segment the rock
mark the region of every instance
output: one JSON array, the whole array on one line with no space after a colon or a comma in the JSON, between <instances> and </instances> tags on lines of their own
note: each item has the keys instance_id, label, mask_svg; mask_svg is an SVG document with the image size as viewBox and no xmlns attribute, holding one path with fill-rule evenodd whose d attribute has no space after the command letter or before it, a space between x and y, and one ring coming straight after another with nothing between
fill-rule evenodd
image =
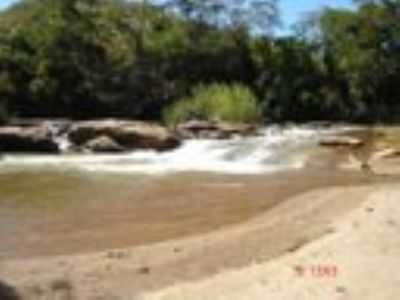
<instances>
[{"instance_id":1,"label":"rock","mask_svg":"<svg viewBox=\"0 0 400 300\"><path fill-rule=\"evenodd\" d=\"M194 132L196 132L208 130L214 130L218 129L218 126L216 122L205 121L199 120L192 120L185 123L179 125L178 128L184 130L188 130Z\"/></svg>"},{"instance_id":2,"label":"rock","mask_svg":"<svg viewBox=\"0 0 400 300\"><path fill-rule=\"evenodd\" d=\"M256 134L258 128L256 125L252 124L234 123L229 123L225 122L219 124L219 130L228 134L235 135L245 136L254 135Z\"/></svg>"},{"instance_id":3,"label":"rock","mask_svg":"<svg viewBox=\"0 0 400 300\"><path fill-rule=\"evenodd\" d=\"M347 292L347 289L346 288L342 286L338 286L337 288L336 286L336 292L340 294L343 294Z\"/></svg>"},{"instance_id":4,"label":"rock","mask_svg":"<svg viewBox=\"0 0 400 300\"><path fill-rule=\"evenodd\" d=\"M13 119L9 121L8 126L13 127L34 128L46 128L52 133L53 137L62 135L68 132L69 128L73 122L66 119Z\"/></svg>"},{"instance_id":5,"label":"rock","mask_svg":"<svg viewBox=\"0 0 400 300\"><path fill-rule=\"evenodd\" d=\"M371 213L375 211L374 208L370 207L368 207L364 210L366 210L366 212Z\"/></svg>"},{"instance_id":6,"label":"rock","mask_svg":"<svg viewBox=\"0 0 400 300\"><path fill-rule=\"evenodd\" d=\"M222 131L216 130L207 130L203 131L200 131L194 138L206 139L217 140L228 139L232 137L230 134Z\"/></svg>"},{"instance_id":7,"label":"rock","mask_svg":"<svg viewBox=\"0 0 400 300\"><path fill-rule=\"evenodd\" d=\"M147 275L150 274L151 270L149 267L142 267L138 269L138 273L143 275Z\"/></svg>"},{"instance_id":8,"label":"rock","mask_svg":"<svg viewBox=\"0 0 400 300\"><path fill-rule=\"evenodd\" d=\"M214 122L211 122L199 120L192 120L187 122L180 124L176 127L176 131L177 135L184 139L206 138L206 136L205 132L208 133L214 132L218 129Z\"/></svg>"},{"instance_id":9,"label":"rock","mask_svg":"<svg viewBox=\"0 0 400 300\"><path fill-rule=\"evenodd\" d=\"M11 286L4 282L0 281L0 299L7 300L16 300L21 299L20 295L19 294L15 288Z\"/></svg>"},{"instance_id":10,"label":"rock","mask_svg":"<svg viewBox=\"0 0 400 300\"><path fill-rule=\"evenodd\" d=\"M331 147L360 147L364 145L365 144L363 140L357 138L346 136L330 136L332 137L327 137L320 140L319 143L320 146Z\"/></svg>"},{"instance_id":11,"label":"rock","mask_svg":"<svg viewBox=\"0 0 400 300\"><path fill-rule=\"evenodd\" d=\"M126 252L122 251L111 251L107 253L107 258L112 259L122 259L127 256L129 255Z\"/></svg>"},{"instance_id":12,"label":"rock","mask_svg":"<svg viewBox=\"0 0 400 300\"><path fill-rule=\"evenodd\" d=\"M212 139L228 139L234 136L234 135L245 136L251 135L256 133L257 127L253 125L249 124L241 124L225 122L192 120L177 126L176 131L179 136L184 139L193 139L197 138Z\"/></svg>"},{"instance_id":13,"label":"rock","mask_svg":"<svg viewBox=\"0 0 400 300\"><path fill-rule=\"evenodd\" d=\"M126 150L126 149L117 143L111 138L107 136L101 136L93 139L87 142L84 146L85 149L87 149L92 152L101 153L113 153L122 152Z\"/></svg>"},{"instance_id":14,"label":"rock","mask_svg":"<svg viewBox=\"0 0 400 300\"><path fill-rule=\"evenodd\" d=\"M101 137L108 137L127 150L140 149L154 149L160 151L172 149L180 145L180 140L172 133L165 128L159 125L151 123L135 121L101 120L99 121L89 121L77 123L71 126L68 135L69 140L76 145L81 146L94 139Z\"/></svg>"},{"instance_id":15,"label":"rock","mask_svg":"<svg viewBox=\"0 0 400 300\"><path fill-rule=\"evenodd\" d=\"M28 127L24 127L11 126L7 127L0 127L0 151L9 152L22 152L45 153L59 153L59 148L57 144L53 139L52 133L50 129L46 126Z\"/></svg>"}]
</instances>

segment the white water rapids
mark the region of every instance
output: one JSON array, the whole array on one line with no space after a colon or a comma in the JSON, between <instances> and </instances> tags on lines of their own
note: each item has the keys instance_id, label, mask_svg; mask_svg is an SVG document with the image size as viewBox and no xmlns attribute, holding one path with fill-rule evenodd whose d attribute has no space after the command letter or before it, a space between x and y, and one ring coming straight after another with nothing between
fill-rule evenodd
<instances>
[{"instance_id":1,"label":"white water rapids","mask_svg":"<svg viewBox=\"0 0 400 300\"><path fill-rule=\"evenodd\" d=\"M250 137L239 137L229 140L186 140L182 146L172 151L159 153L154 151L138 151L122 154L73 154L51 155L24 155L4 154L0 160L0 172L7 172L19 170L55 169L60 170L65 170L69 169L93 172L132 173L153 174L164 174L182 172L210 172L226 174L253 174L268 173L277 171L302 168L307 160L307 149L317 144L319 138L328 134L335 133L349 129L344 127L321 128L310 126L271 126L261 129L258 136ZM65 144L67 141L59 141Z\"/></svg>"}]
</instances>

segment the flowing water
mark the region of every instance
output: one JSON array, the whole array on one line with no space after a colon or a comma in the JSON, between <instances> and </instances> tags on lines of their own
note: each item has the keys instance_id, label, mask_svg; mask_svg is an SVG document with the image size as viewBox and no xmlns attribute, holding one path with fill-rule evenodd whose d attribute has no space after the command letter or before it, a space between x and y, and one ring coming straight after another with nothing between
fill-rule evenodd
<instances>
[{"instance_id":1,"label":"flowing water","mask_svg":"<svg viewBox=\"0 0 400 300\"><path fill-rule=\"evenodd\" d=\"M315 145L321 136L334 132L343 131L350 128L342 127L327 129L319 129L308 126L283 128L278 126L271 126L260 131L256 137L240 137L230 140L188 140L177 150L161 153L153 151L138 151L127 154L118 155L66 154L61 156L57 155L43 155L39 156L27 155L4 155L0 163L0 172L5 173L32 170L49 170L60 171L70 170L100 173L114 173L145 174L152 175L182 172L210 172L224 174L259 174L303 167L307 159L304 150ZM64 150L68 147L68 142L63 138L59 138L58 141Z\"/></svg>"},{"instance_id":2,"label":"flowing water","mask_svg":"<svg viewBox=\"0 0 400 300\"><path fill-rule=\"evenodd\" d=\"M257 136L220 141L212 140L190 140L174 151L159 153L151 151L139 151L126 154L108 155L78 154L46 155L24 155L4 154L0 160L0 258L76 253L155 242L175 237L196 234L246 220L273 206L289 196L314 188L335 184L345 185L370 180L356 174L335 172L318 164L312 164L318 139L324 135L350 130L344 127L320 128L308 126L287 127L271 126L260 131ZM68 141L60 139L64 149L68 149Z\"/></svg>"}]
</instances>

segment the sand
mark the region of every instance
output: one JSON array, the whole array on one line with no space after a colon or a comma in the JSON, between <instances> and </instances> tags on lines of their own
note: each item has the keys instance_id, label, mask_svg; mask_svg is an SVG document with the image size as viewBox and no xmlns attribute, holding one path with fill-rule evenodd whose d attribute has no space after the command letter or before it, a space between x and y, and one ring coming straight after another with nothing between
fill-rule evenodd
<instances>
[{"instance_id":1,"label":"sand","mask_svg":"<svg viewBox=\"0 0 400 300\"><path fill-rule=\"evenodd\" d=\"M110 179L106 176L99 178L91 178L73 177L52 173L33 176L29 173L19 175L17 180L2 180L0 175L0 199L12 199L6 203L0 203L0 261L12 258L32 258L40 256L74 255L149 244L202 234L247 221L292 197L312 190L335 186L352 186L374 182L388 181L384 178L378 178L365 175L358 172L344 172L311 168L300 170L267 175L235 176L204 174L180 174L158 177L137 182L128 176Z\"/></svg>"},{"instance_id":2,"label":"sand","mask_svg":"<svg viewBox=\"0 0 400 300\"><path fill-rule=\"evenodd\" d=\"M0 299L19 299L10 292L12 286L23 299L57 299L61 300L84 299L144 299L148 300L159 299L256 299L364 299L400 300L400 224L400 183L393 181L358 186L326 187L306 191L281 201L269 209L244 222L227 226L213 231L170 240L148 245L141 245L91 253L25 258L15 258L0 261ZM385 173L400 161L394 160L378 164L374 171L379 174ZM326 270L319 273L318 268Z\"/></svg>"},{"instance_id":3,"label":"sand","mask_svg":"<svg viewBox=\"0 0 400 300\"><path fill-rule=\"evenodd\" d=\"M333 299L394 300L400 298L400 218L400 208L398 204L400 197L400 185L380 187L374 191L363 189L354 192L353 196L360 197L365 197L365 202L351 213L342 218L337 219L332 226L332 232L304 246L293 253L289 252L274 260L265 263L257 264L235 271L228 271L204 280L192 283L180 284L143 297L148 300L159 299L233 299L267 299L271 300L298 299Z\"/></svg>"}]
</instances>

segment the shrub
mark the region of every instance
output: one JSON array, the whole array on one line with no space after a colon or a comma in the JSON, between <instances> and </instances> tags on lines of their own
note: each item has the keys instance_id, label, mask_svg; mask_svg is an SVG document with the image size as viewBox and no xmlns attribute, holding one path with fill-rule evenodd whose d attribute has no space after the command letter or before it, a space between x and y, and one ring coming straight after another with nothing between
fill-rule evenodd
<instances>
[{"instance_id":1,"label":"shrub","mask_svg":"<svg viewBox=\"0 0 400 300\"><path fill-rule=\"evenodd\" d=\"M164 120L168 125L173 126L181 122L193 119L199 119L213 121L248 122L254 123L261 121L261 109L256 97L248 87L240 84L229 85L216 83L209 85L200 85L193 89L192 96L179 100L164 110L163 115Z\"/></svg>"}]
</instances>

